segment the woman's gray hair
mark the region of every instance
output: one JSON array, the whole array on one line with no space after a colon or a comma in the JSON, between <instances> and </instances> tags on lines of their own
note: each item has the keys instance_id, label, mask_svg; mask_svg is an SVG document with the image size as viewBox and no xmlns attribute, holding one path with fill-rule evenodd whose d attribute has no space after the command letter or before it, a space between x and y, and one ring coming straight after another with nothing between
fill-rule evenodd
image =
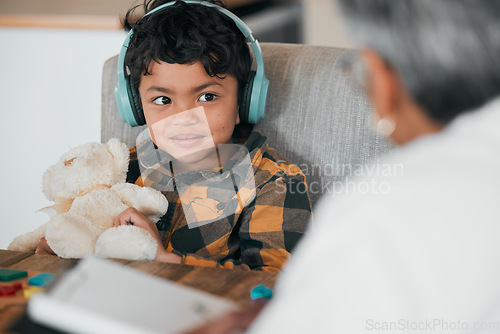
<instances>
[{"instance_id":1,"label":"woman's gray hair","mask_svg":"<svg viewBox=\"0 0 500 334\"><path fill-rule=\"evenodd\" d=\"M459 114L476 109L500 94L500 1L496 0L338 0L344 13L348 28L352 31L352 36L359 47L368 47L374 50L393 68L398 72L406 88L415 101L424 108L431 118L445 124Z\"/></svg>"}]
</instances>

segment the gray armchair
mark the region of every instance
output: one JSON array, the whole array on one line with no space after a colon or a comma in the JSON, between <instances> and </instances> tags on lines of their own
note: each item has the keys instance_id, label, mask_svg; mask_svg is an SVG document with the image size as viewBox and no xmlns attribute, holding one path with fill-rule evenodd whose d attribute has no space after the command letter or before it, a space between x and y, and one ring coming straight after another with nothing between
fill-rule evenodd
<instances>
[{"instance_id":1,"label":"gray armchair","mask_svg":"<svg viewBox=\"0 0 500 334\"><path fill-rule=\"evenodd\" d=\"M265 117L256 126L264 131L268 138L270 145L289 158L305 172L309 184L311 200L313 204L336 183L342 181L354 167L369 163L381 154L391 148L391 144L370 129L370 105L363 93L353 84L349 72L342 67L342 58L349 56L350 51L337 48L289 44L261 43L263 54L266 74L270 81ZM131 147L135 145L136 136L143 128L132 128L121 120L114 97L114 88L116 84L116 69L117 57L113 57L104 64L103 79L101 138L103 142L113 137L119 138Z\"/></svg>"}]
</instances>

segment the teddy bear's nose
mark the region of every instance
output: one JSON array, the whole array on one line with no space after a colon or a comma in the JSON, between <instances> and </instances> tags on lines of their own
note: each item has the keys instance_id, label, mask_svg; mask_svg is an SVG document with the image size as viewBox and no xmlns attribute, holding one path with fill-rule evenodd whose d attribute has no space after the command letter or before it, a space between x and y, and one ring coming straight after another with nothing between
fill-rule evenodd
<instances>
[{"instance_id":1,"label":"teddy bear's nose","mask_svg":"<svg viewBox=\"0 0 500 334\"><path fill-rule=\"evenodd\" d=\"M65 166L69 166L73 164L71 163L77 158L75 157L69 160L65 160L64 163Z\"/></svg>"}]
</instances>

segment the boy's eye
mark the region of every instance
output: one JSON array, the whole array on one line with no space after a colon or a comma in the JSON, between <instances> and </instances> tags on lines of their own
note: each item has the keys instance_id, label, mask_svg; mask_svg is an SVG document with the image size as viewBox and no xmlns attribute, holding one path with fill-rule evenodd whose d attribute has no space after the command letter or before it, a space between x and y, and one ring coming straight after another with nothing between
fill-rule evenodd
<instances>
[{"instance_id":1,"label":"boy's eye","mask_svg":"<svg viewBox=\"0 0 500 334\"><path fill-rule=\"evenodd\" d=\"M217 95L210 93L205 93L200 96L199 100L203 102L209 102L214 100L217 99Z\"/></svg>"},{"instance_id":2,"label":"boy's eye","mask_svg":"<svg viewBox=\"0 0 500 334\"><path fill-rule=\"evenodd\" d=\"M171 103L171 99L165 96L161 96L154 99L153 102L158 105L164 105L169 104Z\"/></svg>"}]
</instances>

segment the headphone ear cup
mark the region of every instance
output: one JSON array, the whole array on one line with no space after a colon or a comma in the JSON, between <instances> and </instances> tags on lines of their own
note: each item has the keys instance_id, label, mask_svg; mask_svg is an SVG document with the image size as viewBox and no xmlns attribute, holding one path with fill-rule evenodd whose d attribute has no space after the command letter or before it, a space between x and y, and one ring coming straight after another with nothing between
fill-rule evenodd
<instances>
[{"instance_id":1,"label":"headphone ear cup","mask_svg":"<svg viewBox=\"0 0 500 334\"><path fill-rule=\"evenodd\" d=\"M127 80L127 89L131 107L133 115L136 121L138 126L146 124L146 122L142 108L142 104L140 98L138 94L136 94L136 90L132 87L130 80Z\"/></svg>"},{"instance_id":2,"label":"headphone ear cup","mask_svg":"<svg viewBox=\"0 0 500 334\"><path fill-rule=\"evenodd\" d=\"M248 123L251 99L254 81L254 80L256 73L255 71L251 71L243 88L240 102L240 106L239 111L240 121L244 123Z\"/></svg>"}]
</instances>

